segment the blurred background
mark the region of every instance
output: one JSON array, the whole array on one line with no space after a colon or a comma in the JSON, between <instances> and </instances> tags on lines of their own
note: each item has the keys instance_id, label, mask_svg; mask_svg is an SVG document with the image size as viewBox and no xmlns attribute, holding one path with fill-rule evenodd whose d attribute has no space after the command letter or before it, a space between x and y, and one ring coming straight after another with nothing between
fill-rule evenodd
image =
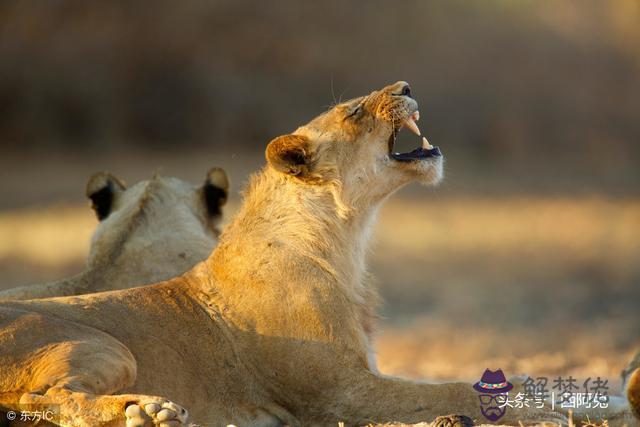
<instances>
[{"instance_id":1,"label":"blurred background","mask_svg":"<svg viewBox=\"0 0 640 427\"><path fill-rule=\"evenodd\" d=\"M299 126L338 101L361 95L398 80L408 80L420 105L422 132L446 154L446 180L437 190L410 186L391 199L381 214L370 262L385 300L378 343L380 369L385 373L437 380L477 380L486 367L536 376L606 377L612 387L619 385L618 373L640 341L640 1L377 1L356 2L134 1L47 1L4 0L0 5L0 280L1 288L65 277L82 269L95 219L83 197L85 182L92 172L107 169L132 184L158 171L199 183L212 165L222 166L230 173L234 195L227 216L237 209L240 191L250 173L261 167L266 142ZM400 149L411 149L416 141L405 133Z\"/></svg>"}]
</instances>

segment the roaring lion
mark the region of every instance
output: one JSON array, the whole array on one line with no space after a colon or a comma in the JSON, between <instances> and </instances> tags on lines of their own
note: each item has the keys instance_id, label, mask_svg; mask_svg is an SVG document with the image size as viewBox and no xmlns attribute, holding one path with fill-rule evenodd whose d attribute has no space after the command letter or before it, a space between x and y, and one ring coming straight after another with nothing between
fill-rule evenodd
<instances>
[{"instance_id":1,"label":"roaring lion","mask_svg":"<svg viewBox=\"0 0 640 427\"><path fill-rule=\"evenodd\" d=\"M373 222L380 206L395 190L415 180L430 186L441 180L444 161L439 149L426 143L406 154L393 151L396 135L403 126L417 131L418 105L406 83L399 82L336 106L290 134L273 139L266 149L267 167L252 177L239 213L220 237L220 243L209 258L181 276L155 285L82 296L0 304L0 406L8 411L24 406L60 411L56 423L73 426L125 425L184 425L189 418L200 425L295 426L427 421L451 412L462 415L438 418L440 425L469 424L467 416L482 420L477 392L465 383L429 384L384 376L375 371L372 353L371 332L377 297L367 279L365 256ZM558 415L545 409L510 409L501 421L560 420Z\"/></svg>"},{"instance_id":2,"label":"roaring lion","mask_svg":"<svg viewBox=\"0 0 640 427\"><path fill-rule=\"evenodd\" d=\"M50 283L22 286L0 292L0 300L20 300L84 294L103 291L129 288L166 280L181 274L208 257L217 242L222 214L221 209L227 201L229 183L225 171L219 168L213 168L208 172L204 184L197 186L176 178L157 175L128 188L122 180L109 173L101 172L93 175L87 182L86 193L100 222L93 235L86 267L80 274Z\"/></svg>"}]
</instances>

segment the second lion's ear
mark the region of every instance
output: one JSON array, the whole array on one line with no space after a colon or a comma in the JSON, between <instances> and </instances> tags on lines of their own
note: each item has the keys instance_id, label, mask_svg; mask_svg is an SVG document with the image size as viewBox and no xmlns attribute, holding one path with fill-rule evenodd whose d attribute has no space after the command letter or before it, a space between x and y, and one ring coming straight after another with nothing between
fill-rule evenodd
<instances>
[{"instance_id":1,"label":"second lion's ear","mask_svg":"<svg viewBox=\"0 0 640 427\"><path fill-rule=\"evenodd\" d=\"M104 220L112 211L116 199L126 188L126 183L108 172L98 172L89 178L86 187L86 195L91 201L91 206L100 221Z\"/></svg>"},{"instance_id":2,"label":"second lion's ear","mask_svg":"<svg viewBox=\"0 0 640 427\"><path fill-rule=\"evenodd\" d=\"M311 156L309 138L298 135L284 135L276 138L269 143L266 150L266 159L271 166L278 171L283 173L302 178L310 173L312 159Z\"/></svg>"},{"instance_id":3,"label":"second lion's ear","mask_svg":"<svg viewBox=\"0 0 640 427\"><path fill-rule=\"evenodd\" d=\"M226 204L228 198L229 182L226 172L222 169L214 166L207 174L202 190L203 195L207 212L210 217L216 217L222 214L221 208Z\"/></svg>"}]
</instances>

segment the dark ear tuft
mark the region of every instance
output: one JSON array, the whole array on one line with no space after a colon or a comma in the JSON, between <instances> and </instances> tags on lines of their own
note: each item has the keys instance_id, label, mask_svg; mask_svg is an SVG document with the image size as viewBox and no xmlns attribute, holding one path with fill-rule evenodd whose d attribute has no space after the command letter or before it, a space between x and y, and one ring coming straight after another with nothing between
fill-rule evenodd
<instances>
[{"instance_id":1,"label":"dark ear tuft","mask_svg":"<svg viewBox=\"0 0 640 427\"><path fill-rule=\"evenodd\" d=\"M202 190L206 208L209 216L219 216L222 214L221 207L225 205L228 197L229 181L225 171L223 169L215 167L211 169L208 173L204 184Z\"/></svg>"},{"instance_id":2,"label":"dark ear tuft","mask_svg":"<svg viewBox=\"0 0 640 427\"><path fill-rule=\"evenodd\" d=\"M309 141L307 137L296 135L284 135L276 138L269 143L266 150L266 158L270 165L275 169L281 172L295 176L303 177L309 173L311 158L309 150Z\"/></svg>"},{"instance_id":3,"label":"dark ear tuft","mask_svg":"<svg viewBox=\"0 0 640 427\"><path fill-rule=\"evenodd\" d=\"M113 207L114 201L118 194L126 189L126 184L121 180L107 172L98 172L89 178L86 188L86 196L92 201L92 208L95 212L97 217L100 221L104 220L111 212Z\"/></svg>"}]
</instances>

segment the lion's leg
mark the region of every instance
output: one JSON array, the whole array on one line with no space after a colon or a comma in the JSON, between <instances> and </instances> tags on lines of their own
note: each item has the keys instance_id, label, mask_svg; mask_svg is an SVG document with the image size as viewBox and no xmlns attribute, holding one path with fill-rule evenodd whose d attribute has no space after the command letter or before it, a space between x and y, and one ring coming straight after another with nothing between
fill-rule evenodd
<instances>
[{"instance_id":1,"label":"lion's leg","mask_svg":"<svg viewBox=\"0 0 640 427\"><path fill-rule=\"evenodd\" d=\"M108 342L86 342L80 343L74 342L71 346L72 354L82 355L80 359L70 358L62 361L69 367L58 372L59 378L50 387L40 388L41 392L29 392L22 395L19 402L20 408L31 408L38 411L59 414L59 424L66 426L120 426L135 427L163 425L167 426L181 426L186 422L188 414L185 409L163 397L132 394L109 395L134 381L135 375L131 377L131 361L126 358L118 359L111 357L107 361L103 356L113 351ZM47 362L55 365L55 360ZM65 347L71 343L64 343Z\"/></svg>"},{"instance_id":2,"label":"lion's leg","mask_svg":"<svg viewBox=\"0 0 640 427\"><path fill-rule=\"evenodd\" d=\"M366 371L351 377L351 382L342 385L342 392L337 391L335 401L330 404L339 409L338 415L342 416L350 424L363 424L374 422L380 423L398 421L408 423L415 423L434 420L443 425L453 424L464 425L469 417L479 422L486 422L480 410L479 394L467 383L429 384L376 375ZM517 409L509 408L501 422L510 422L537 423L541 421L560 422L566 420L560 414L534 408ZM437 418L448 414L457 414L444 419Z\"/></svg>"},{"instance_id":3,"label":"lion's leg","mask_svg":"<svg viewBox=\"0 0 640 427\"><path fill-rule=\"evenodd\" d=\"M136 376L136 363L132 354L120 341L105 333L90 327L40 314L8 309L0 309L0 320L0 381L0 406L18 411L22 409L58 414L56 422L66 426L153 426L164 422L168 426L183 425L186 421L187 411L165 398L145 395L112 395L134 383ZM14 401L18 392L22 392L18 402Z\"/></svg>"},{"instance_id":4,"label":"lion's leg","mask_svg":"<svg viewBox=\"0 0 640 427\"><path fill-rule=\"evenodd\" d=\"M48 389L44 394L25 393L20 400L20 405L29 408L34 408L41 412L49 410L53 413L59 413L59 418L55 421L65 426L117 426L138 427L155 426L161 423L165 426L180 426L185 424L188 416L187 410L163 397L131 394L115 395L103 395L80 391L75 391L63 385L59 385Z\"/></svg>"},{"instance_id":5,"label":"lion's leg","mask_svg":"<svg viewBox=\"0 0 640 427\"><path fill-rule=\"evenodd\" d=\"M388 377L384 377L368 372L364 372L356 377L352 377L351 384L344 384L341 391L331 405L338 408L337 415L350 425L361 425L371 423L381 423L392 422L415 423L435 420L437 417L449 414L455 414L460 416L460 421L464 424L464 416L477 419L480 414L478 400L471 387L465 384L447 384L437 385L425 384Z\"/></svg>"}]
</instances>

